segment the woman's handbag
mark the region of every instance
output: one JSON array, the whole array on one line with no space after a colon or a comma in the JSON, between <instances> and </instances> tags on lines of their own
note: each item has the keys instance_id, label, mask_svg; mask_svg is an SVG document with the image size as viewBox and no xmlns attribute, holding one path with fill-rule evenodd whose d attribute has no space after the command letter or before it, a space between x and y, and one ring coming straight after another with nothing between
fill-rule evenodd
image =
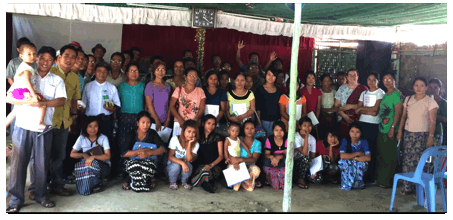
<instances>
[{"instance_id":1,"label":"woman's handbag","mask_svg":"<svg viewBox=\"0 0 453 220\"><path fill-rule=\"evenodd\" d=\"M256 139L257 138L266 137L266 133L264 129L262 128L262 124L256 111L255 110L254 108L253 110L256 116L257 120L259 123L260 124L256 126L256 131L254 136L252 136Z\"/></svg>"},{"instance_id":2,"label":"woman's handbag","mask_svg":"<svg viewBox=\"0 0 453 220\"><path fill-rule=\"evenodd\" d=\"M153 150L157 149L157 145L150 143L140 142L136 142L134 145L132 150L145 149L149 149ZM152 160L156 160L157 158L157 156L149 156L145 158L141 158L139 156L135 156L130 158L131 159L135 159Z\"/></svg>"}]
</instances>

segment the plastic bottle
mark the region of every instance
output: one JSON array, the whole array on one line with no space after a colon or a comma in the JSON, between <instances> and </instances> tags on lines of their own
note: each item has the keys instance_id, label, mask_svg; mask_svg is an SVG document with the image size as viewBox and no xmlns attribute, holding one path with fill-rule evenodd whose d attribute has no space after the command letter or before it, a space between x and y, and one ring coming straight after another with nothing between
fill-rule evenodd
<instances>
[{"instance_id":1,"label":"plastic bottle","mask_svg":"<svg viewBox=\"0 0 453 220\"><path fill-rule=\"evenodd\" d=\"M104 90L103 93L103 102L104 106L109 100L109 97L107 93L107 90Z\"/></svg>"}]
</instances>

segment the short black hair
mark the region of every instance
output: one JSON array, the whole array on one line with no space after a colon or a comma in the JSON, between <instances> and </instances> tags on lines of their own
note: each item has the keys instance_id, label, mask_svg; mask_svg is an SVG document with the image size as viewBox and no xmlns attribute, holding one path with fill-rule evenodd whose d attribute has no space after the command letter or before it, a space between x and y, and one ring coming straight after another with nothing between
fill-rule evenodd
<instances>
[{"instance_id":1,"label":"short black hair","mask_svg":"<svg viewBox=\"0 0 453 220\"><path fill-rule=\"evenodd\" d=\"M207 83L207 82L210 76L212 75L216 75L218 78L219 80L219 76L217 72L218 71L213 70L209 70L206 74L205 77L206 85Z\"/></svg>"},{"instance_id":2,"label":"short black hair","mask_svg":"<svg viewBox=\"0 0 453 220\"><path fill-rule=\"evenodd\" d=\"M393 79L394 80L396 80L396 74L392 72L388 72L384 74L383 73L382 78L386 76L386 75L390 75Z\"/></svg>"},{"instance_id":3,"label":"short black hair","mask_svg":"<svg viewBox=\"0 0 453 220\"><path fill-rule=\"evenodd\" d=\"M110 60L112 60L114 56L120 56L122 60L121 64L121 68L122 67L125 61L125 58L123 54L119 52L116 52L112 54Z\"/></svg>"},{"instance_id":4,"label":"short black hair","mask_svg":"<svg viewBox=\"0 0 453 220\"><path fill-rule=\"evenodd\" d=\"M340 76L345 76L348 74L345 72L341 71L337 73L337 77Z\"/></svg>"},{"instance_id":5,"label":"short black hair","mask_svg":"<svg viewBox=\"0 0 453 220\"><path fill-rule=\"evenodd\" d=\"M184 75L187 76L187 74L191 71L196 71L198 77L200 77L200 73L196 68L190 67L189 68L185 70Z\"/></svg>"},{"instance_id":6,"label":"short black hair","mask_svg":"<svg viewBox=\"0 0 453 220\"><path fill-rule=\"evenodd\" d=\"M147 117L149 118L151 123L155 123L155 120L153 119L148 111L141 111L137 114L136 121L137 122L139 122L142 117Z\"/></svg>"},{"instance_id":7,"label":"short black hair","mask_svg":"<svg viewBox=\"0 0 453 220\"><path fill-rule=\"evenodd\" d=\"M187 62L193 62L196 66L196 62L191 58L185 58L183 61L183 64L184 68Z\"/></svg>"},{"instance_id":8,"label":"short black hair","mask_svg":"<svg viewBox=\"0 0 453 220\"><path fill-rule=\"evenodd\" d=\"M284 132L285 135L284 135L286 138L286 124L284 122L280 121L275 121L272 126L272 130L275 130L273 129L277 126L281 127Z\"/></svg>"},{"instance_id":9,"label":"short black hair","mask_svg":"<svg viewBox=\"0 0 453 220\"><path fill-rule=\"evenodd\" d=\"M108 70L106 71L110 71L111 70L110 65L106 64L108 63L102 62L100 62L96 64L94 71L96 72L97 69L101 67L104 67Z\"/></svg>"},{"instance_id":10,"label":"short black hair","mask_svg":"<svg viewBox=\"0 0 453 220\"><path fill-rule=\"evenodd\" d=\"M428 83L425 77L419 76L420 77L416 77L413 82L412 85L413 87L415 85L416 81L420 81L424 82L425 86L428 86Z\"/></svg>"},{"instance_id":11,"label":"short black hair","mask_svg":"<svg viewBox=\"0 0 453 220\"><path fill-rule=\"evenodd\" d=\"M84 121L84 122L82 126L82 132L81 132L84 137L88 138L89 136L87 132L87 128L89 124L95 121L98 123L98 133L97 131L96 135L98 138L101 134L102 128L102 122L95 116L88 116Z\"/></svg>"},{"instance_id":12,"label":"short black hair","mask_svg":"<svg viewBox=\"0 0 453 220\"><path fill-rule=\"evenodd\" d=\"M258 60L260 60L260 57L258 53L257 52L253 52L249 54L249 61L251 59L252 55L257 55L258 56Z\"/></svg>"},{"instance_id":13,"label":"short black hair","mask_svg":"<svg viewBox=\"0 0 453 220\"><path fill-rule=\"evenodd\" d=\"M313 125L312 121L309 117L305 116L306 117L302 117L299 121L299 126L300 126L305 122L311 122L309 123Z\"/></svg>"},{"instance_id":14,"label":"short black hair","mask_svg":"<svg viewBox=\"0 0 453 220\"><path fill-rule=\"evenodd\" d=\"M19 50L20 48L23 44L27 42L31 42L27 37L23 37L17 40L19 41L16 42L16 46Z\"/></svg>"},{"instance_id":15,"label":"short black hair","mask_svg":"<svg viewBox=\"0 0 453 220\"><path fill-rule=\"evenodd\" d=\"M331 78L329 79L332 80L331 76L328 74L323 74L320 78L321 83L326 77L327 77Z\"/></svg>"},{"instance_id":16,"label":"short black hair","mask_svg":"<svg viewBox=\"0 0 453 220\"><path fill-rule=\"evenodd\" d=\"M76 52L77 52L77 56L78 56L78 52L82 52L85 58L87 58L87 56L84 51L80 48L78 48Z\"/></svg>"},{"instance_id":17,"label":"short black hair","mask_svg":"<svg viewBox=\"0 0 453 220\"><path fill-rule=\"evenodd\" d=\"M126 68L126 73L129 72L130 67L132 66L136 66L139 71L139 64L135 62L132 62L128 64Z\"/></svg>"},{"instance_id":18,"label":"short black hair","mask_svg":"<svg viewBox=\"0 0 453 220\"><path fill-rule=\"evenodd\" d=\"M22 54L24 51L25 47L22 46L25 46L32 47L36 49L37 49L35 45L31 42L24 42L21 46L21 48L19 50L19 54Z\"/></svg>"},{"instance_id":19,"label":"short black hair","mask_svg":"<svg viewBox=\"0 0 453 220\"><path fill-rule=\"evenodd\" d=\"M185 49L183 52L182 56L184 57L187 52L189 52L193 54L192 50L188 49Z\"/></svg>"},{"instance_id":20,"label":"short black hair","mask_svg":"<svg viewBox=\"0 0 453 220\"><path fill-rule=\"evenodd\" d=\"M162 56L158 55L154 55L156 56L152 56L150 60L150 65L152 65L156 59L158 59L162 61L163 61L163 60Z\"/></svg>"},{"instance_id":21,"label":"short black hair","mask_svg":"<svg viewBox=\"0 0 453 220\"><path fill-rule=\"evenodd\" d=\"M89 60L89 57L93 57L93 59L95 59L94 55L90 54L86 55L87 60Z\"/></svg>"},{"instance_id":22,"label":"short black hair","mask_svg":"<svg viewBox=\"0 0 453 220\"><path fill-rule=\"evenodd\" d=\"M374 71L370 72L367 77L367 78L372 75L376 77L375 78L379 81L380 80L380 76L379 73L378 73Z\"/></svg>"},{"instance_id":23,"label":"short black hair","mask_svg":"<svg viewBox=\"0 0 453 220\"><path fill-rule=\"evenodd\" d=\"M213 54L211 57L211 62L214 62L214 57L218 56L219 57L221 58L222 57L218 54Z\"/></svg>"},{"instance_id":24,"label":"short black hair","mask_svg":"<svg viewBox=\"0 0 453 220\"><path fill-rule=\"evenodd\" d=\"M121 55L122 53L124 57L124 54L128 54L131 58L131 60L133 60L135 55L133 53L131 50L126 50L121 53Z\"/></svg>"},{"instance_id":25,"label":"short black hair","mask_svg":"<svg viewBox=\"0 0 453 220\"><path fill-rule=\"evenodd\" d=\"M53 47L47 46L42 46L37 53L38 57L41 54L45 53L49 53L54 59L55 61L56 57L56 51Z\"/></svg>"},{"instance_id":26,"label":"short black hair","mask_svg":"<svg viewBox=\"0 0 453 220\"><path fill-rule=\"evenodd\" d=\"M283 66L283 63L282 58L281 60L278 56L273 62L272 60L271 66L274 66L275 63L279 61L282 63Z\"/></svg>"},{"instance_id":27,"label":"short black hair","mask_svg":"<svg viewBox=\"0 0 453 220\"><path fill-rule=\"evenodd\" d=\"M305 80L306 82L309 75L313 75L315 79L316 82L316 75L313 70L308 70L305 74Z\"/></svg>"},{"instance_id":28,"label":"short black hair","mask_svg":"<svg viewBox=\"0 0 453 220\"><path fill-rule=\"evenodd\" d=\"M356 74L359 74L358 70L353 68L349 69L346 73L346 76L347 74L348 76L349 72L354 71L358 73Z\"/></svg>"},{"instance_id":29,"label":"short black hair","mask_svg":"<svg viewBox=\"0 0 453 220\"><path fill-rule=\"evenodd\" d=\"M443 88L441 87L443 86L441 80L440 80L436 78L432 78L434 79L430 79L428 83L430 84L433 83L437 84L439 87L439 88Z\"/></svg>"},{"instance_id":30,"label":"short black hair","mask_svg":"<svg viewBox=\"0 0 453 220\"><path fill-rule=\"evenodd\" d=\"M230 64L230 67L233 68L233 66L231 62L225 61L224 63L223 61L222 68L223 66L223 65L228 64Z\"/></svg>"},{"instance_id":31,"label":"short black hair","mask_svg":"<svg viewBox=\"0 0 453 220\"><path fill-rule=\"evenodd\" d=\"M141 51L138 47L134 46L129 49L133 54L133 51L137 51L141 53Z\"/></svg>"},{"instance_id":32,"label":"short black hair","mask_svg":"<svg viewBox=\"0 0 453 220\"><path fill-rule=\"evenodd\" d=\"M72 44L66 44L68 45L64 45L60 50L60 55L63 55L66 50L68 49L73 50L76 54L76 58L78 54L77 52L77 48Z\"/></svg>"},{"instance_id":33,"label":"short black hair","mask_svg":"<svg viewBox=\"0 0 453 220\"><path fill-rule=\"evenodd\" d=\"M230 122L230 125L227 127L229 128L233 126L237 126L239 129L240 131L241 129L241 125L239 123L235 122Z\"/></svg>"}]
</instances>

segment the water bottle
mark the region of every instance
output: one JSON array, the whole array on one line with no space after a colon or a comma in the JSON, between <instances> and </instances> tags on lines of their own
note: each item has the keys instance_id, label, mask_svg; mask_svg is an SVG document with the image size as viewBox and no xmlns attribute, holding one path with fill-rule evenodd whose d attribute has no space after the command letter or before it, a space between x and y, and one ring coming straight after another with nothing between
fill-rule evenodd
<instances>
[{"instance_id":1,"label":"water bottle","mask_svg":"<svg viewBox=\"0 0 453 220\"><path fill-rule=\"evenodd\" d=\"M107 93L107 90L103 90L103 104L106 105L106 104L109 100L109 97Z\"/></svg>"}]
</instances>

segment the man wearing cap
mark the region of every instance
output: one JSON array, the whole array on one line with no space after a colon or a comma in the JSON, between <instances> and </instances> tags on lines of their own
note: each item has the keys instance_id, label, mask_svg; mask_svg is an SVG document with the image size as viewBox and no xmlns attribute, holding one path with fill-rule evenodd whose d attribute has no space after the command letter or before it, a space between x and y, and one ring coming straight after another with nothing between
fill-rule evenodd
<instances>
[{"instance_id":1,"label":"man wearing cap","mask_svg":"<svg viewBox=\"0 0 453 220\"><path fill-rule=\"evenodd\" d=\"M100 62L103 62L108 63L104 61L104 58L103 58L106 52L106 49L100 44L96 44L96 46L91 49L93 50L91 50L95 58L95 60L96 64Z\"/></svg>"},{"instance_id":2,"label":"man wearing cap","mask_svg":"<svg viewBox=\"0 0 453 220\"><path fill-rule=\"evenodd\" d=\"M9 187L9 193L11 197L8 205L7 212L18 212L24 203L24 190L26 182L28 164L30 163L30 178L32 183L30 189L34 193L33 199L44 207L49 208L54 207L55 203L49 200L47 193L47 173L50 155L50 151L52 147L53 132L42 133L34 129L33 124L40 117L34 113L39 113L30 108L46 106L46 113L43 124L52 125L52 119L56 108L63 106L67 97L64 82L60 77L50 72L53 63L56 55L55 49L44 46L38 51L37 68L37 73L36 83L39 85L41 93L44 98L40 101L32 103L26 100L17 100L7 97L7 102L16 105L22 105L19 109L16 118L16 130L12 139L13 145L13 150L11 160L11 165Z\"/></svg>"},{"instance_id":3,"label":"man wearing cap","mask_svg":"<svg viewBox=\"0 0 453 220\"><path fill-rule=\"evenodd\" d=\"M78 75L71 70L77 58L77 50L73 44L64 45L60 50L60 54L57 58L59 65L51 68L50 72L61 77L63 79L66 89L67 98L64 105L55 109L53 120L54 132L51 153L50 173L51 181L49 185L50 193L65 196L73 195L70 191L64 188L65 183L63 173L63 161L66 156L66 150L69 128L73 122L77 117L77 105L74 105L73 100L77 100L81 99L80 84Z\"/></svg>"}]
</instances>

